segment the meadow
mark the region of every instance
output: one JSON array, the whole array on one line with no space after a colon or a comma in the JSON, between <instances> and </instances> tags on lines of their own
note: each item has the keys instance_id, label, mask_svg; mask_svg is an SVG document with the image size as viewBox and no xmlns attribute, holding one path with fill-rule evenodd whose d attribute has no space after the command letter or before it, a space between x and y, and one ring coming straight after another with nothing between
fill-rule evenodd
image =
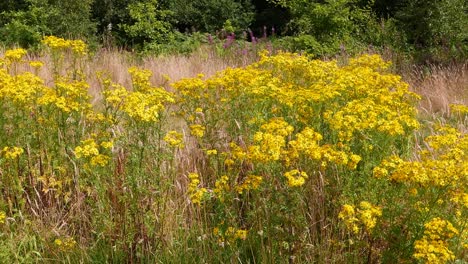
<instances>
[{"instance_id":1,"label":"meadow","mask_svg":"<svg viewBox=\"0 0 468 264\"><path fill-rule=\"evenodd\" d=\"M204 46L190 55L136 58L130 52L102 50L90 55L84 41L47 37L42 40L43 50L33 53L19 48L0 51L0 262L5 263L466 263L468 245L467 216L468 198L468 66L464 65L418 68L391 64L391 55L374 53L317 60L302 55L274 50L254 50L247 54L221 53Z\"/></svg>"}]
</instances>

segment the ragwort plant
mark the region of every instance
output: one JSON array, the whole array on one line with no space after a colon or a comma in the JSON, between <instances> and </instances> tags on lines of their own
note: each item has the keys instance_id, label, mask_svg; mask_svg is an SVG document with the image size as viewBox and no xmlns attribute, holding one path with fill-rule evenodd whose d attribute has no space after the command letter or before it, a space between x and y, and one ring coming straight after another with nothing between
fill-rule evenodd
<instances>
[{"instance_id":1,"label":"ragwort plant","mask_svg":"<svg viewBox=\"0 0 468 264\"><path fill-rule=\"evenodd\" d=\"M217 239L219 246L228 252L223 261L233 261L232 257L242 255L251 261L272 262L276 259L319 262L328 261L375 261L385 248L387 233L377 225L392 197L393 189L391 185L372 177L372 169L393 152L406 157L411 150L412 132L419 127L414 106L419 97L408 90L408 85L397 76L388 71L389 64L376 55L363 55L342 66L335 61L324 62L289 53L282 53L275 56L261 55L260 61L244 68L228 69L206 80L202 76L173 83L179 114L186 120L205 158L197 167L188 190L194 209L203 211L198 220L203 224L200 235ZM229 230L246 230L245 243L230 241L224 237ZM343 204L356 215L354 206L347 203L362 204L356 216L339 210ZM339 222L339 218L345 221L343 226ZM337 256L336 249L344 253Z\"/></svg>"},{"instance_id":2,"label":"ragwort plant","mask_svg":"<svg viewBox=\"0 0 468 264\"><path fill-rule=\"evenodd\" d=\"M122 87L103 79L103 103L92 106L88 83L82 69L86 59L86 45L80 40L66 40L54 37L46 37L43 42L52 57L53 81L49 84L32 72L20 72L18 66L30 64L34 71L43 66L42 62L24 60L25 50L19 49L7 51L2 61L0 91L1 112L0 121L2 128L0 135L2 143L0 157L2 198L0 202L0 209L12 231L29 223L34 224L29 232L38 234L29 240L41 245L40 249L31 248L31 261L48 258L66 261L99 259L103 261L115 260L130 261L150 259L165 238L165 226L159 223L167 221L163 215L168 201L161 199L171 185L169 174L163 183L161 177L172 170L165 164L172 156L162 144L162 124L165 119L165 104L172 102L172 96L161 88L152 87L149 82L150 72L134 68L129 69L132 79L132 87ZM83 247L91 249L91 254L78 254ZM12 236L9 243L14 244L15 240ZM14 259L23 262L19 257Z\"/></svg>"}]
</instances>

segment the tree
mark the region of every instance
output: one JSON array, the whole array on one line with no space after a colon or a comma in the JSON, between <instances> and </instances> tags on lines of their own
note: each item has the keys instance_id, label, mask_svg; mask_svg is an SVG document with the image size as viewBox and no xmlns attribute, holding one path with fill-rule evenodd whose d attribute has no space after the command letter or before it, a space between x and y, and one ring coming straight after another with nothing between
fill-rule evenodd
<instances>
[{"instance_id":1,"label":"tree","mask_svg":"<svg viewBox=\"0 0 468 264\"><path fill-rule=\"evenodd\" d=\"M399 29L405 34L409 44L413 45L419 52L423 60L431 59L444 60L457 57L465 58L468 53L468 16L468 2L465 0L407 0L399 8L395 15Z\"/></svg>"},{"instance_id":2,"label":"tree","mask_svg":"<svg viewBox=\"0 0 468 264\"><path fill-rule=\"evenodd\" d=\"M172 24L169 22L172 14L171 11L162 9L158 0L144 0L146 1L141 1L130 3L127 7L131 21L128 23L122 23L118 25L121 27L131 40L133 44L143 46L148 43L162 43L170 39L172 31Z\"/></svg>"},{"instance_id":3,"label":"tree","mask_svg":"<svg viewBox=\"0 0 468 264\"><path fill-rule=\"evenodd\" d=\"M26 8L16 10L12 9L2 13L2 20L4 25L0 30L0 39L9 44L17 43L23 46L27 46L37 44L43 35L53 35L70 38L90 38L94 36L95 30L95 25L90 18L92 0L83 0L79 1L73 0L25 0Z\"/></svg>"},{"instance_id":4,"label":"tree","mask_svg":"<svg viewBox=\"0 0 468 264\"><path fill-rule=\"evenodd\" d=\"M170 8L174 13L179 29L182 31L186 29L192 29L205 32L214 32L223 28L224 23L229 20L234 28L239 31L247 29L253 21L254 15L254 11L253 6L250 0L172 0L170 3Z\"/></svg>"}]
</instances>

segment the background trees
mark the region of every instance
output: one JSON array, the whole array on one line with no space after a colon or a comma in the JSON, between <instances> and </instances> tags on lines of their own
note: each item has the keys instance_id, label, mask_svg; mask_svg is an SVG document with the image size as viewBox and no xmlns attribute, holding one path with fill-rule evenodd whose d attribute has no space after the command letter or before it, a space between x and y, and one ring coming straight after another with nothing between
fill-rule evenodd
<instances>
[{"instance_id":1,"label":"background trees","mask_svg":"<svg viewBox=\"0 0 468 264\"><path fill-rule=\"evenodd\" d=\"M286 47L318 53L335 53L344 47L351 48L358 48L370 45L379 46L387 46L405 52L410 51L423 59L442 60L466 58L467 51L468 5L466 0L300 0L148 0L85 0L81 1L67 0L5 0L0 3L0 41L8 45L18 44L22 46L36 45L43 35L55 35L65 37L80 37L99 43L143 49L149 45L162 44L187 40L182 34L219 32L227 25L238 33L251 30L257 35L263 35L266 28L269 36L275 28L276 36L289 36L281 42Z\"/></svg>"}]
</instances>

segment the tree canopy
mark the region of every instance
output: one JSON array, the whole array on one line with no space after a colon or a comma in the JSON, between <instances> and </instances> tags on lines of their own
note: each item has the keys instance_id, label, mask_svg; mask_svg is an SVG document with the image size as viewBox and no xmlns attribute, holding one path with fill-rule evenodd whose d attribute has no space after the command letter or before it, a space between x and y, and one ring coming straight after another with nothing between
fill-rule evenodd
<instances>
[{"instance_id":1,"label":"tree canopy","mask_svg":"<svg viewBox=\"0 0 468 264\"><path fill-rule=\"evenodd\" d=\"M7 45L35 46L44 35L54 35L62 37L82 38L99 43L111 40L112 45L130 48L144 49L147 45L162 44L179 39L183 34L200 33L218 34L228 25L235 33L252 32L257 35L274 32L276 36L284 36L292 40L298 48L304 48L324 45L336 50L340 46L355 43L378 46L385 45L400 49L434 53L442 52L449 57L466 57L467 51L468 5L467 0L302 0L100 0L5 0L0 3L0 41Z\"/></svg>"}]
</instances>

